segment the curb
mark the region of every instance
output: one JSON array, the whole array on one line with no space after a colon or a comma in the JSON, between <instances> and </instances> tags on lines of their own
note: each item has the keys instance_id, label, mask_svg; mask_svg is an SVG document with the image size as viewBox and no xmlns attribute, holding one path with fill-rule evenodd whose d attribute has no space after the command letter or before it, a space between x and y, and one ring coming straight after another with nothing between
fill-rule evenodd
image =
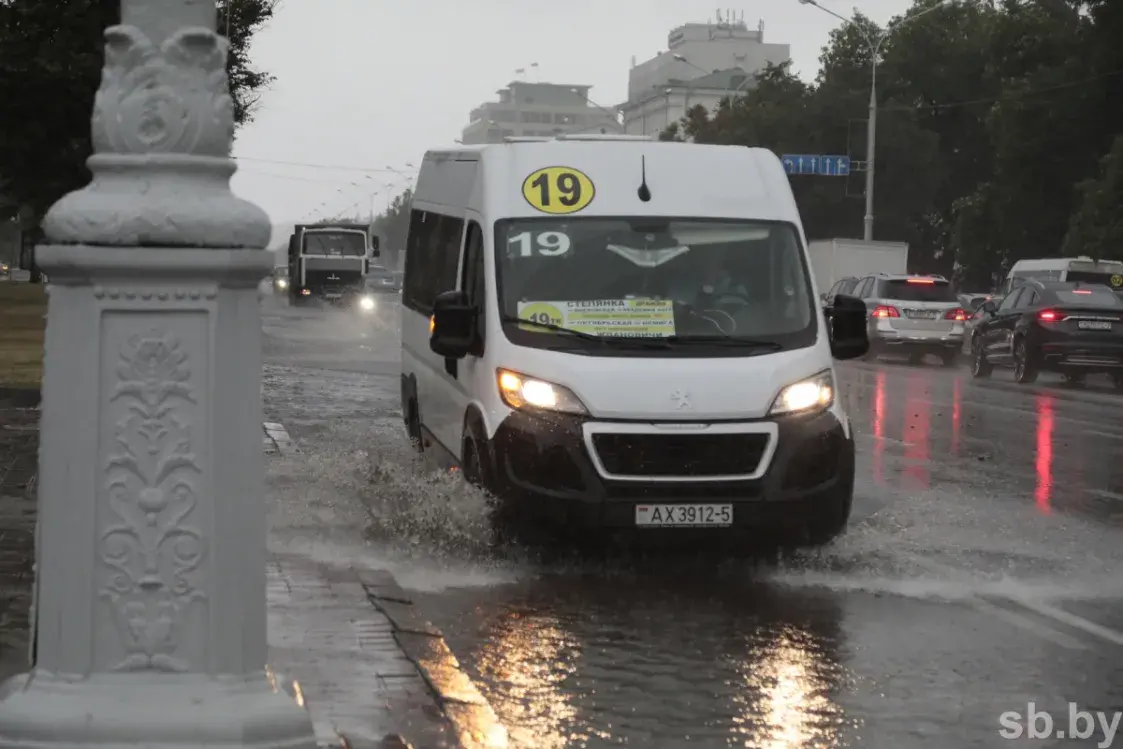
<instances>
[{"instance_id":1,"label":"curb","mask_svg":"<svg viewBox=\"0 0 1123 749\"><path fill-rule=\"evenodd\" d=\"M387 571L357 570L359 579L371 603L391 622L395 639L405 655L414 664L437 699L440 707L454 729L462 749L499 749L508 746L508 734L488 702L465 672L449 648L441 631L421 616L408 595ZM383 743L384 749L409 745L390 743L390 736Z\"/></svg>"}]
</instances>

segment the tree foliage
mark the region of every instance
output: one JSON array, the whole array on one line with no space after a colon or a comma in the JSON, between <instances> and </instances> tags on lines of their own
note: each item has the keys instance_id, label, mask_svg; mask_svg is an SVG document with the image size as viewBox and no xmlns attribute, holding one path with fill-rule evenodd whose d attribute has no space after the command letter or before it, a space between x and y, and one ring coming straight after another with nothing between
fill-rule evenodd
<instances>
[{"instance_id":1,"label":"tree foliage","mask_svg":"<svg viewBox=\"0 0 1123 749\"><path fill-rule=\"evenodd\" d=\"M59 197L88 183L90 176L85 163L91 152L90 120L103 62L103 29L120 22L120 0L0 0L0 99L5 114L0 124L0 218L9 218L21 212L34 224ZM231 47L228 68L237 124L248 122L260 92L273 80L268 74L253 67L248 58L249 43L254 35L271 19L277 0L223 0L218 7L218 32L229 32ZM226 8L232 9L227 25Z\"/></svg>"},{"instance_id":2,"label":"tree foliage","mask_svg":"<svg viewBox=\"0 0 1123 749\"><path fill-rule=\"evenodd\" d=\"M388 209L376 217L373 225L375 234L380 237L381 245L383 252L397 252L404 249L410 221L410 207L412 199L412 189L407 189L392 200Z\"/></svg>"},{"instance_id":3,"label":"tree foliage","mask_svg":"<svg viewBox=\"0 0 1123 749\"><path fill-rule=\"evenodd\" d=\"M820 58L821 69L812 84L799 80L785 64L764 69L751 91L708 112L698 107L660 136L664 139L767 147L777 153L849 154L856 161L865 162L873 42L884 36L877 59L877 124L875 192L875 238L910 242L913 271L955 273L965 284L984 288L1018 258L1084 254L1122 258L1123 188L1123 1L1107 0L955 0L932 10L933 0L915 0L914 7L882 28L859 13L833 32ZM841 178L792 176L791 180L809 236L861 236L865 174Z\"/></svg>"}]
</instances>

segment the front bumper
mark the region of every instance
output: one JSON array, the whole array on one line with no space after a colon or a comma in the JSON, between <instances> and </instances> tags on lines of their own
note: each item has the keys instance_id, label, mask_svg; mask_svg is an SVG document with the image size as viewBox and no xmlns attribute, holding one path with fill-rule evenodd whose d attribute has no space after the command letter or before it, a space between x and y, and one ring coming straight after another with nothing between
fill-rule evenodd
<instances>
[{"instance_id":1,"label":"front bumper","mask_svg":"<svg viewBox=\"0 0 1123 749\"><path fill-rule=\"evenodd\" d=\"M763 474L756 479L720 481L630 481L605 478L592 459L586 443L583 425L590 418L541 413L514 412L503 421L490 445L490 461L496 490L511 501L533 505L527 508L566 522L605 528L635 528L636 505L661 504L732 504L734 528L800 528L840 501L849 502L854 482L854 444L837 417L830 412L776 419L775 448ZM613 422L595 421L599 428L610 431Z\"/></svg>"}]
</instances>

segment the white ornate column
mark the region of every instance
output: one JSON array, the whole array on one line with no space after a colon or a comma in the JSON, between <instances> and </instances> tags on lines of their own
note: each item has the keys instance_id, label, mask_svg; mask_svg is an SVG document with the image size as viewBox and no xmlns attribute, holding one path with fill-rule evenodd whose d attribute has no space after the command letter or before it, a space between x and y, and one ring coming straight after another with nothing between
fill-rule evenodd
<instances>
[{"instance_id":1,"label":"white ornate column","mask_svg":"<svg viewBox=\"0 0 1123 749\"><path fill-rule=\"evenodd\" d=\"M93 116L92 183L56 203L45 220L46 244L38 249L39 263L51 278L40 448L37 661L33 670L0 686L0 747L36 749L59 747L315 747L310 717L268 674L266 628L259 282L273 268L268 217L230 192L233 119L225 69L228 42L215 34L215 0L122 0L122 24L107 30L106 62Z\"/></svg>"}]
</instances>

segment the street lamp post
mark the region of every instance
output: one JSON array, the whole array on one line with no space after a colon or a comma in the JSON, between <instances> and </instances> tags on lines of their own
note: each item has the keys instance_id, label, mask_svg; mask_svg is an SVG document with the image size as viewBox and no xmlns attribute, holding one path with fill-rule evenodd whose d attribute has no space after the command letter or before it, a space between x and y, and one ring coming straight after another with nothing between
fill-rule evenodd
<instances>
[{"instance_id":1,"label":"street lamp post","mask_svg":"<svg viewBox=\"0 0 1123 749\"><path fill-rule=\"evenodd\" d=\"M798 0L801 4L814 6L820 10L833 16L857 29L866 43L871 62L871 80L867 126L867 146L864 229L864 240L873 241L874 211L875 161L877 125L877 72L881 49L893 29L888 28L879 32L876 37L869 34L867 30L854 23L852 19L846 18L822 5L816 0ZM935 4L918 13L904 18L899 26L912 21L945 5L949 0L939 0Z\"/></svg>"},{"instance_id":2,"label":"street lamp post","mask_svg":"<svg viewBox=\"0 0 1123 749\"><path fill-rule=\"evenodd\" d=\"M55 203L44 220L45 240L36 255L51 279L45 349L38 496L36 658L31 671L0 686L0 745L8 749L104 748L129 746L314 749L311 717L266 666L266 521L263 497L260 283L273 269L269 219L261 209L231 193L233 110L226 74L228 42L217 34L214 0L121 0L121 24L107 29L105 67L92 118L92 183Z\"/></svg>"}]
</instances>

